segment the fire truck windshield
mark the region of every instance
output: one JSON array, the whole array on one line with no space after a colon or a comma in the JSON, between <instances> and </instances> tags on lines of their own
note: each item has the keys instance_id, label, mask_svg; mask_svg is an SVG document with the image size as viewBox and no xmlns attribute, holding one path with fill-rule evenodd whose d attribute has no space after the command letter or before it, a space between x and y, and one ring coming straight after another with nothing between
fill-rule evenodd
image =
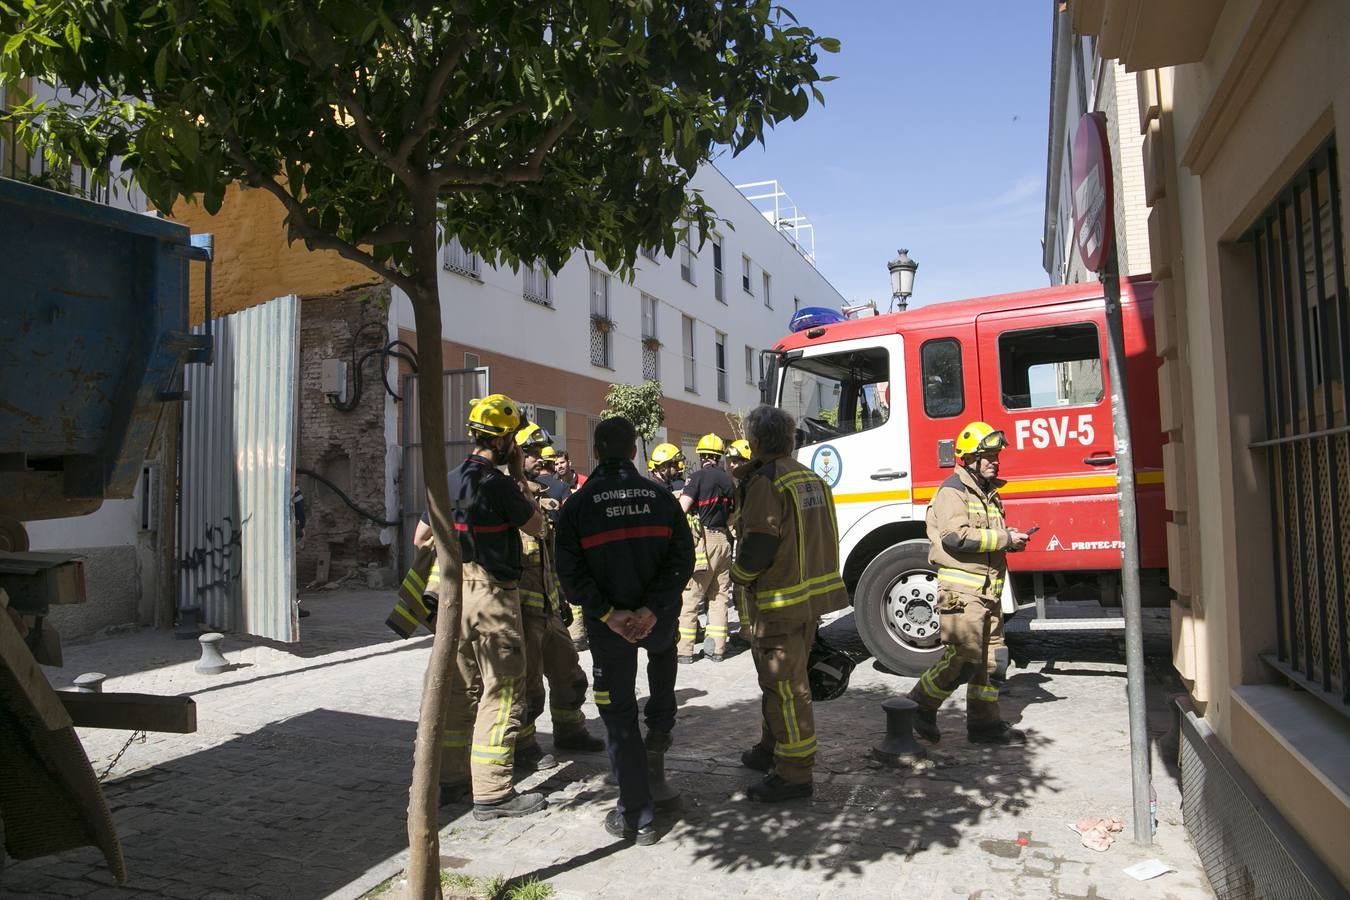
<instances>
[{"instance_id":1,"label":"fire truck windshield","mask_svg":"<svg viewBox=\"0 0 1350 900\"><path fill-rule=\"evenodd\" d=\"M880 427L890 416L889 355L882 347L794 359L787 362L778 404L798 421L798 447Z\"/></svg>"}]
</instances>

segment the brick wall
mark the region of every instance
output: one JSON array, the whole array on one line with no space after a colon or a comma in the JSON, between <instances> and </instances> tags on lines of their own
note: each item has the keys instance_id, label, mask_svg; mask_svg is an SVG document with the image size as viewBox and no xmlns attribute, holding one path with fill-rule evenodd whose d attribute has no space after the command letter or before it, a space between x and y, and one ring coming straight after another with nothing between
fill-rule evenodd
<instances>
[{"instance_id":1,"label":"brick wall","mask_svg":"<svg viewBox=\"0 0 1350 900\"><path fill-rule=\"evenodd\" d=\"M385 505L385 389L380 376L380 356L372 356L362 367L362 391L354 411L340 412L324 395L320 381L323 359L340 359L348 362L347 402L351 402L355 378L350 366L355 338L358 355L388 342L388 286L354 289L331 295L304 298L301 307L301 403L298 466L317 472L345 492L357 506L382 519L392 519ZM299 555L299 583L302 587L315 580L318 561L326 553L330 559L329 581L336 580L371 562L384 566L392 564L392 548L381 542L382 527L353 512L335 492L312 477L302 476L299 483L307 501L307 534ZM395 384L396 366L391 365L391 384Z\"/></svg>"}]
</instances>

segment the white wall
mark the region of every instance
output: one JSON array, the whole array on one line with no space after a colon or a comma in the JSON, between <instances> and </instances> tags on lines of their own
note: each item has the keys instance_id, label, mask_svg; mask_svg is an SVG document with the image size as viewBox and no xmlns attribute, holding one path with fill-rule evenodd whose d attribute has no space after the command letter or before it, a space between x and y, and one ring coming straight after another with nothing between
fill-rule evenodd
<instances>
[{"instance_id":1,"label":"white wall","mask_svg":"<svg viewBox=\"0 0 1350 900\"><path fill-rule=\"evenodd\" d=\"M640 256L633 285L610 279L610 316L614 321L612 371L590 362L590 283L587 256L579 251L553 278L551 309L523 299L523 273L483 267L480 281L442 269L441 288L444 338L484 349L509 353L536 363L613 382L639 382L642 378L640 295L645 292L659 299L657 336L663 343L659 367L665 395L701 405L730 410L747 409L758 403L758 389L745 383L744 346L765 350L787 333L795 296L802 306L840 307L846 300L713 165L704 165L689 187L699 190L720 217L730 220L736 229L723 228L725 303L715 300L712 242L705 243L694 263L696 285L682 280L679 255L654 262ZM685 391L681 315L695 317L696 395ZM717 402L714 345L714 331L726 332L728 403ZM414 323L409 300L395 289L390 324L412 329ZM743 291L741 278L742 253L751 257L753 297ZM766 308L762 292L763 272L771 274L773 309Z\"/></svg>"},{"instance_id":2,"label":"white wall","mask_svg":"<svg viewBox=\"0 0 1350 900\"><path fill-rule=\"evenodd\" d=\"M106 500L96 512L82 516L29 522L25 523L32 550L53 550L69 548L136 546L140 522L140 501L141 485L138 480L132 499Z\"/></svg>"}]
</instances>

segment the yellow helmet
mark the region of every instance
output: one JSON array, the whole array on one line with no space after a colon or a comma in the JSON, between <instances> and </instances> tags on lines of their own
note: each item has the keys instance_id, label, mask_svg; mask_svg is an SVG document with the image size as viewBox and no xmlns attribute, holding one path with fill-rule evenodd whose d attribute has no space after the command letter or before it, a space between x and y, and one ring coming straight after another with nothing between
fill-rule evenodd
<instances>
[{"instance_id":1,"label":"yellow helmet","mask_svg":"<svg viewBox=\"0 0 1350 900\"><path fill-rule=\"evenodd\" d=\"M536 423L528 423L515 434L516 443L524 450L551 449L552 437L545 429Z\"/></svg>"},{"instance_id":2,"label":"yellow helmet","mask_svg":"<svg viewBox=\"0 0 1350 900\"><path fill-rule=\"evenodd\" d=\"M543 447L540 453L541 458L547 461L554 461L558 458L558 453L551 443L548 445Z\"/></svg>"},{"instance_id":3,"label":"yellow helmet","mask_svg":"<svg viewBox=\"0 0 1350 900\"><path fill-rule=\"evenodd\" d=\"M955 455L959 460L969 456L979 456L999 452L1008 445L1006 435L1001 431L982 421L972 421L963 427L955 442Z\"/></svg>"},{"instance_id":4,"label":"yellow helmet","mask_svg":"<svg viewBox=\"0 0 1350 900\"><path fill-rule=\"evenodd\" d=\"M471 407L468 419L468 426L471 431L490 436L499 437L514 433L520 428L523 421L519 405L506 395L497 393L484 398L470 400Z\"/></svg>"},{"instance_id":5,"label":"yellow helmet","mask_svg":"<svg viewBox=\"0 0 1350 900\"><path fill-rule=\"evenodd\" d=\"M743 439L739 439L732 442L729 446L727 453L728 458L732 459L749 460L751 457L751 451L747 440Z\"/></svg>"},{"instance_id":6,"label":"yellow helmet","mask_svg":"<svg viewBox=\"0 0 1350 900\"><path fill-rule=\"evenodd\" d=\"M696 449L697 454L720 457L725 453L726 445L725 441L719 436L713 433L705 434L698 442Z\"/></svg>"},{"instance_id":7,"label":"yellow helmet","mask_svg":"<svg viewBox=\"0 0 1350 900\"><path fill-rule=\"evenodd\" d=\"M649 470L668 463L683 463L683 456L680 448L670 443L660 443L652 451L648 466Z\"/></svg>"}]
</instances>

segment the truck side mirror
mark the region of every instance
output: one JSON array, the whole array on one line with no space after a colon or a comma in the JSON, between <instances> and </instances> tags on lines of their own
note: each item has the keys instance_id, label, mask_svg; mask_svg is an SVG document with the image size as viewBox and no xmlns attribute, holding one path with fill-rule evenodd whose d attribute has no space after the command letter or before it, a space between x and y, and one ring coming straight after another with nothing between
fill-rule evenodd
<instances>
[{"instance_id":1,"label":"truck side mirror","mask_svg":"<svg viewBox=\"0 0 1350 900\"><path fill-rule=\"evenodd\" d=\"M937 446L938 458L938 466L942 468L954 468L956 463L955 458L954 445L955 443L953 439L938 440Z\"/></svg>"}]
</instances>

